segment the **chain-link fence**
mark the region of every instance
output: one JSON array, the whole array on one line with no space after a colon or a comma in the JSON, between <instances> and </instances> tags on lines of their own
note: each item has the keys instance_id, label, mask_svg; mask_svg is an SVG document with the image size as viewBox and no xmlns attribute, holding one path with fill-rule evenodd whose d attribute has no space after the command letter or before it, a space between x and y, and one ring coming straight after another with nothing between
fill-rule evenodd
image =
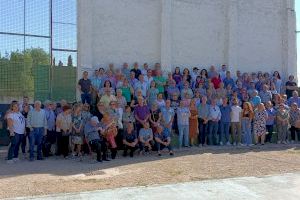
<instances>
[{"instance_id":1,"label":"chain-link fence","mask_svg":"<svg viewBox=\"0 0 300 200\"><path fill-rule=\"evenodd\" d=\"M13 100L17 100L22 99L23 96L28 96L32 100L39 100L43 101L49 99L56 101L63 99L72 102L76 100L76 67L52 67L49 65L38 65L31 62L10 62L0 61L0 104L7 104Z\"/></svg>"}]
</instances>

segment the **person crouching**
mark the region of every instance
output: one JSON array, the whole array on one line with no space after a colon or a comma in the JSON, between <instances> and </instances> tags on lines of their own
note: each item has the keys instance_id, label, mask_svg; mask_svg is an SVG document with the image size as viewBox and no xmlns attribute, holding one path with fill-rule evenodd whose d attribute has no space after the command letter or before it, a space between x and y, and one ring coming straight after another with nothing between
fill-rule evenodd
<instances>
[{"instance_id":1,"label":"person crouching","mask_svg":"<svg viewBox=\"0 0 300 200\"><path fill-rule=\"evenodd\" d=\"M99 125L99 121L97 117L95 116L93 116L90 120L85 126L84 130L84 134L87 141L92 150L93 151L97 153L97 160L98 162L102 162L103 161L101 160L108 161L106 157L106 147L104 139L101 133L103 132L102 126L101 128ZM99 133L100 131L100 135Z\"/></svg>"},{"instance_id":2,"label":"person crouching","mask_svg":"<svg viewBox=\"0 0 300 200\"><path fill-rule=\"evenodd\" d=\"M158 126L157 128L157 132L154 136L158 153L158 156L161 156L161 150L165 149L163 148L168 148L169 152L169 153L172 157L174 154L172 150L171 141L171 137L170 132L168 128L163 128L162 126Z\"/></svg>"}]
</instances>

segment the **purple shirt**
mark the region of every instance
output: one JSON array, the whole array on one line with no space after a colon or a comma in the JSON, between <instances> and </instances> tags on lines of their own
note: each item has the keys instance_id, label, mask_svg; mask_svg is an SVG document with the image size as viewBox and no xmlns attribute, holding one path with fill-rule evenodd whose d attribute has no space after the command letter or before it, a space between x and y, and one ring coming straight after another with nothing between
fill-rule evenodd
<instances>
[{"instance_id":1,"label":"purple shirt","mask_svg":"<svg viewBox=\"0 0 300 200\"><path fill-rule=\"evenodd\" d=\"M173 76L173 80L174 79L177 85L181 82L182 78L182 75L180 74L175 74L174 72Z\"/></svg>"},{"instance_id":2,"label":"purple shirt","mask_svg":"<svg viewBox=\"0 0 300 200\"><path fill-rule=\"evenodd\" d=\"M149 109L146 105L142 106L137 105L134 110L135 116L136 116L141 120L145 120L146 118L150 113Z\"/></svg>"}]
</instances>

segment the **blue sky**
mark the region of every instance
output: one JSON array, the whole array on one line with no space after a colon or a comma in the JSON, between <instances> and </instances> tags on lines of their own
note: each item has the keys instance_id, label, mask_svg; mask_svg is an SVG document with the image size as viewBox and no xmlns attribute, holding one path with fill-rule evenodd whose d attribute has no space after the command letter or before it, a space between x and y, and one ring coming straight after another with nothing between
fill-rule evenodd
<instances>
[{"instance_id":1,"label":"blue sky","mask_svg":"<svg viewBox=\"0 0 300 200\"><path fill-rule=\"evenodd\" d=\"M49 37L50 35L50 0L25 0L25 10L24 7L24 0L0 0L0 32L4 32L24 34L24 23L26 24L25 29L25 34L44 36ZM53 48L60 49L66 49L75 50L77 49L76 30L76 21L77 17L76 10L76 0L52 0L53 12ZM0 34L0 50L1 56L5 56L5 52L17 51L16 50L22 51L28 48L35 48L39 47L42 48L49 53L50 49L50 39L41 37L25 37L25 47L24 44L24 36L12 35L6 35ZM67 58L69 54L72 54L73 59L76 63L76 53L73 53L57 51L52 53L57 56L56 60L62 60L64 64L67 64ZM24 13L25 15L25 21L24 18Z\"/></svg>"},{"instance_id":2,"label":"blue sky","mask_svg":"<svg viewBox=\"0 0 300 200\"><path fill-rule=\"evenodd\" d=\"M300 77L300 33L298 33L297 36L297 57L298 57L297 61L298 75L297 73L298 79L298 83L299 85ZM297 26L297 30L300 31L300 0L295 0L295 6Z\"/></svg>"}]
</instances>

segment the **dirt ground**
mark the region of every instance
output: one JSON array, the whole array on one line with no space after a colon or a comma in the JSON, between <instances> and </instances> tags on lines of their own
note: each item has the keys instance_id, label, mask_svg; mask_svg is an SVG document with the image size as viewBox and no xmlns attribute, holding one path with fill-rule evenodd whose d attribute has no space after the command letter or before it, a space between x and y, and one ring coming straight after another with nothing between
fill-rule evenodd
<instances>
[{"instance_id":1,"label":"dirt ground","mask_svg":"<svg viewBox=\"0 0 300 200\"><path fill-rule=\"evenodd\" d=\"M14 164L6 164L4 157L7 148L0 148L0 198L41 195L57 193L74 192L122 187L141 186L160 184L184 182L200 180L215 179L246 176L259 176L292 172L300 172L300 145L273 145L269 144L264 146L244 147L207 147L201 148L195 147L179 151L175 151L175 157L170 157L166 152L162 157L158 157L154 151L151 155L122 158L120 155L115 161L100 163L93 163L88 155L82 162L75 160L65 160L62 158L54 157L41 161L30 162L26 160L21 160Z\"/></svg>"}]
</instances>

